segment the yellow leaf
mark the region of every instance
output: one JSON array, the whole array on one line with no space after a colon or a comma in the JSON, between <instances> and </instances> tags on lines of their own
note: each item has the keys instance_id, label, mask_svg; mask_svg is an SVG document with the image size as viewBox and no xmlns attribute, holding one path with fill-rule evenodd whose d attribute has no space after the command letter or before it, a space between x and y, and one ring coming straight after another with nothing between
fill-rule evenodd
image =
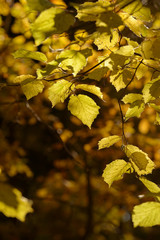
<instances>
[{"instance_id":1,"label":"yellow leaf","mask_svg":"<svg viewBox=\"0 0 160 240\"><path fill-rule=\"evenodd\" d=\"M99 108L100 108L94 101L94 100L89 97L85 95L80 94L77 96L71 95L68 105L68 109L72 114L78 118L86 125L90 128L91 128L91 124L92 124L94 120L97 116L99 112Z\"/></svg>"},{"instance_id":2,"label":"yellow leaf","mask_svg":"<svg viewBox=\"0 0 160 240\"><path fill-rule=\"evenodd\" d=\"M22 90L25 95L27 99L28 100L37 95L43 91L44 85L42 81L40 80L35 79L31 78L28 78L21 83Z\"/></svg>"},{"instance_id":3,"label":"yellow leaf","mask_svg":"<svg viewBox=\"0 0 160 240\"><path fill-rule=\"evenodd\" d=\"M138 100L142 100L143 96L141 94L131 93L126 95L125 95L122 100L125 104L130 103L132 103Z\"/></svg>"},{"instance_id":4,"label":"yellow leaf","mask_svg":"<svg viewBox=\"0 0 160 240\"><path fill-rule=\"evenodd\" d=\"M82 84L78 84L76 87L76 89L81 89L85 91L89 92L97 96L101 99L103 99L103 95L100 88L94 85Z\"/></svg>"},{"instance_id":5,"label":"yellow leaf","mask_svg":"<svg viewBox=\"0 0 160 240\"><path fill-rule=\"evenodd\" d=\"M118 159L114 161L107 165L106 164L106 168L104 170L102 177L103 177L105 182L109 185L109 188L112 184L114 180L115 181L122 179L124 174L128 172L131 167L131 165L132 164L128 163L122 159Z\"/></svg>"},{"instance_id":6,"label":"yellow leaf","mask_svg":"<svg viewBox=\"0 0 160 240\"><path fill-rule=\"evenodd\" d=\"M134 226L135 227L139 226L144 227L151 227L156 225L160 225L160 213L159 215L160 209L160 203L156 202L145 202L147 203L143 203L134 207L133 212L132 219Z\"/></svg>"},{"instance_id":7,"label":"yellow leaf","mask_svg":"<svg viewBox=\"0 0 160 240\"><path fill-rule=\"evenodd\" d=\"M71 70L74 76L76 76L79 71L85 67L87 63L87 59L92 53L91 49L87 49L79 51L73 50L66 50L60 53L57 59L60 63L59 66L65 70Z\"/></svg>"},{"instance_id":8,"label":"yellow leaf","mask_svg":"<svg viewBox=\"0 0 160 240\"><path fill-rule=\"evenodd\" d=\"M26 214L32 212L33 212L33 210L31 206L32 205L32 201L28 200L27 198L23 197L21 193L18 189L14 188L13 188L9 185L4 183L0 183L0 210L4 215L8 217L12 217L16 218L21 221L25 221Z\"/></svg>"},{"instance_id":9,"label":"yellow leaf","mask_svg":"<svg viewBox=\"0 0 160 240\"><path fill-rule=\"evenodd\" d=\"M159 95L160 89L160 77L159 77L155 79L150 81L145 84L143 90L142 89L143 96L145 103L146 103L152 100L156 100L155 99L160 97L160 93Z\"/></svg>"},{"instance_id":10,"label":"yellow leaf","mask_svg":"<svg viewBox=\"0 0 160 240\"><path fill-rule=\"evenodd\" d=\"M129 70L125 69L123 70L113 71L110 76L110 80L112 84L116 89L117 91L121 90L121 89L126 87L127 83L128 84L132 77L132 73Z\"/></svg>"},{"instance_id":11,"label":"yellow leaf","mask_svg":"<svg viewBox=\"0 0 160 240\"><path fill-rule=\"evenodd\" d=\"M140 180L147 188L153 195L155 197L160 201L160 189L157 184L156 184L153 182L149 180L144 177L139 177Z\"/></svg>"},{"instance_id":12,"label":"yellow leaf","mask_svg":"<svg viewBox=\"0 0 160 240\"><path fill-rule=\"evenodd\" d=\"M98 16L100 15L98 14L102 14L101 13L106 11L106 7L110 5L110 3L108 2L96 2L94 3L90 2L86 2L84 3L79 5L75 5L76 11L77 9L77 13L76 17L82 21L88 22L89 21L96 21Z\"/></svg>"},{"instance_id":13,"label":"yellow leaf","mask_svg":"<svg viewBox=\"0 0 160 240\"><path fill-rule=\"evenodd\" d=\"M138 118L140 117L142 112L144 111L145 107L145 105L143 101L139 100L136 101L132 103L131 104L127 111L125 115L125 120L126 122L129 118L134 117L138 117Z\"/></svg>"},{"instance_id":14,"label":"yellow leaf","mask_svg":"<svg viewBox=\"0 0 160 240\"><path fill-rule=\"evenodd\" d=\"M28 50L22 49L21 49L17 50L17 51L13 53L13 56L16 58L25 58L32 59L44 62L48 61L47 60L47 59L46 55L40 52L33 52Z\"/></svg>"},{"instance_id":15,"label":"yellow leaf","mask_svg":"<svg viewBox=\"0 0 160 240\"><path fill-rule=\"evenodd\" d=\"M37 45L41 44L45 39L53 34L59 34L64 32L68 30L71 25L73 25L74 21L74 16L66 12L62 9L53 7L50 8L45 10L41 12L39 16L36 19L34 23L32 23L31 28L33 36Z\"/></svg>"},{"instance_id":16,"label":"yellow leaf","mask_svg":"<svg viewBox=\"0 0 160 240\"><path fill-rule=\"evenodd\" d=\"M48 88L48 97L49 99L52 103L52 107L54 107L57 103L61 102L65 102L63 101L68 97L71 92L71 89L72 83L68 81L61 79L63 80L60 80L55 83L54 82L52 86Z\"/></svg>"},{"instance_id":17,"label":"yellow leaf","mask_svg":"<svg viewBox=\"0 0 160 240\"><path fill-rule=\"evenodd\" d=\"M152 172L155 167L155 165L153 161L148 157L148 155L137 147L133 145L126 145L125 148L125 152L131 163L135 171L139 176L148 174Z\"/></svg>"},{"instance_id":18,"label":"yellow leaf","mask_svg":"<svg viewBox=\"0 0 160 240\"><path fill-rule=\"evenodd\" d=\"M98 148L99 150L105 148L107 148L111 146L115 143L119 141L120 139L121 141L121 137L120 137L117 135L112 135L114 136L110 136L102 139L98 142Z\"/></svg>"}]
</instances>

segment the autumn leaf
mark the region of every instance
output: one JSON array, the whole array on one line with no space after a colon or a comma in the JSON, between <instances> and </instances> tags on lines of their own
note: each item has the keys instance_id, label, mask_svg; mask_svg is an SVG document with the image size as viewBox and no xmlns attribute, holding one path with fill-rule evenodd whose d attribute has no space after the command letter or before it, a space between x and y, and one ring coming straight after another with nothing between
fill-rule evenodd
<instances>
[{"instance_id":1,"label":"autumn leaf","mask_svg":"<svg viewBox=\"0 0 160 240\"><path fill-rule=\"evenodd\" d=\"M110 187L114 181L116 181L122 179L124 174L128 172L129 169L131 169L131 165L132 164L128 163L122 159L119 159L115 160L109 164L107 164L105 169L104 169L102 177L104 178L104 180L109 186Z\"/></svg>"},{"instance_id":2,"label":"autumn leaf","mask_svg":"<svg viewBox=\"0 0 160 240\"><path fill-rule=\"evenodd\" d=\"M112 135L114 136L105 137L107 138L102 138L98 143L98 148L99 150L105 148L107 148L111 146L115 143L121 140L121 137L120 137L116 135Z\"/></svg>"},{"instance_id":3,"label":"autumn leaf","mask_svg":"<svg viewBox=\"0 0 160 240\"><path fill-rule=\"evenodd\" d=\"M47 60L47 59L46 55L40 52L33 52L28 50L22 49L21 49L17 50L17 51L13 53L13 56L16 58L25 58L32 59L44 62L48 61Z\"/></svg>"},{"instance_id":4,"label":"autumn leaf","mask_svg":"<svg viewBox=\"0 0 160 240\"><path fill-rule=\"evenodd\" d=\"M94 85L83 84L79 84L74 88L79 89L80 89L91 93L97 96L101 99L103 99L103 95L100 88Z\"/></svg>"},{"instance_id":5,"label":"autumn leaf","mask_svg":"<svg viewBox=\"0 0 160 240\"><path fill-rule=\"evenodd\" d=\"M85 67L87 63L87 59L91 54L92 53L91 49L86 49L84 50L79 51L73 50L66 50L61 53L60 54L57 58L57 61L59 61L59 66L65 70L70 70L72 71L74 76L76 76L79 71L81 70Z\"/></svg>"},{"instance_id":6,"label":"autumn leaf","mask_svg":"<svg viewBox=\"0 0 160 240\"><path fill-rule=\"evenodd\" d=\"M101 107L97 106L97 105L94 100L89 97L85 95L80 94L76 96L72 95L71 96L68 105L68 109L72 114L78 118L86 125L90 128L94 120L97 116L99 112L99 108Z\"/></svg>"},{"instance_id":7,"label":"autumn leaf","mask_svg":"<svg viewBox=\"0 0 160 240\"><path fill-rule=\"evenodd\" d=\"M55 83L54 82L52 86L48 88L48 97L52 104L52 108L53 107L58 103L60 102L64 102L64 100L68 97L71 92L71 89L72 83L68 81L61 79L63 80L60 80Z\"/></svg>"},{"instance_id":8,"label":"autumn leaf","mask_svg":"<svg viewBox=\"0 0 160 240\"><path fill-rule=\"evenodd\" d=\"M134 226L135 227L139 226L144 227L151 227L156 225L160 225L160 213L159 215L160 209L160 203L156 202L145 202L147 203L143 203L134 207L133 212L132 219Z\"/></svg>"},{"instance_id":9,"label":"autumn leaf","mask_svg":"<svg viewBox=\"0 0 160 240\"><path fill-rule=\"evenodd\" d=\"M10 217L16 218L21 221L24 222L27 214L33 212L33 210L31 206L32 205L32 201L31 201L26 198L22 196L21 192L17 189L12 187L8 184L4 183L0 183L0 190L1 188L0 195L0 210L5 216Z\"/></svg>"},{"instance_id":10,"label":"autumn leaf","mask_svg":"<svg viewBox=\"0 0 160 240\"><path fill-rule=\"evenodd\" d=\"M124 150L132 165L135 171L139 176L148 174L152 172L155 167L155 165L153 161L148 157L148 155L137 147L133 145L126 145L124 149Z\"/></svg>"}]
</instances>

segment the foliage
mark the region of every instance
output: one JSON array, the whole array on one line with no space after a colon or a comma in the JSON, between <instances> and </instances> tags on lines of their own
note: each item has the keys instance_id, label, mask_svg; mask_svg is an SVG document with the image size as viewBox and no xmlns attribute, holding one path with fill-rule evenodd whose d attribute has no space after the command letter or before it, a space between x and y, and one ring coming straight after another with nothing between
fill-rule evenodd
<instances>
[{"instance_id":1,"label":"foliage","mask_svg":"<svg viewBox=\"0 0 160 240\"><path fill-rule=\"evenodd\" d=\"M49 185L52 178L67 188L71 193L80 191L84 185L84 175L87 180L88 200L81 199L75 200L73 195L69 200L70 204L77 202L83 208L88 201L88 219L85 232L80 230L78 234L86 239L94 239L94 235L105 239L99 228L93 227L93 203L91 185L91 174L94 183L95 193L98 189L98 180L96 175L103 171L104 182L113 187L108 190L104 187L107 194L111 194L112 199L117 198L119 194L114 186L127 187L129 192L130 187L125 181L134 177L133 183L136 194L143 189L141 183L149 190L149 197L145 201L136 199L132 196L133 201L126 203L129 207L128 213L133 209L132 219L134 227L149 227L160 224L158 212L160 206L159 199L159 187L154 181L149 180L160 167L158 153L159 146L157 129L159 129L160 119L159 92L160 80L159 76L160 68L159 40L160 12L155 8L138 0L108 0L86 1L82 3L72 2L70 6L61 1L21 0L12 6L2 1L5 7L1 14L7 19L8 15L15 21L11 27L12 33L9 37L9 32L2 17L0 20L0 34L5 41L1 42L0 49L6 61L0 63L2 79L0 85L2 106L0 112L5 122L11 122L12 116L15 122L21 125L35 125L39 122L55 135L57 139L52 147L54 151L63 148L70 158L80 167L76 174L71 162L72 176L70 180L64 180L60 174L53 177L53 173L47 176L40 189L36 193L39 198L51 198L60 190ZM12 141L7 139L4 129L0 133L2 137L0 151L2 159L0 163L1 169L1 188L4 192L0 198L1 205L0 210L8 217L15 217L23 222L27 213L32 212L31 202L26 198L22 197L21 192L7 184L9 178L23 172L32 178L32 172L29 166L25 163L27 155L21 146L10 147ZM97 216L97 222L101 221L99 216L106 214L106 221L111 222L114 226L120 225L121 218L114 220L108 220L109 217L101 205L98 210L102 213ZM104 159L104 154L111 155L105 164L95 164L100 159ZM30 137L26 142L26 149L34 146ZM74 180L78 174L79 187L76 189ZM115 206L111 208L110 216L115 217L114 211L116 204L114 199ZM61 201L65 201L65 197L68 198L67 193L61 194ZM61 168L56 154L54 164ZM101 182L102 189L99 194L104 195L103 183ZM124 197L119 204L125 206ZM25 211L22 203L25 198ZM67 166L61 158L62 165ZM52 207L56 210L56 202ZM8 111L6 106L11 106ZM92 166L98 166L97 170ZM92 174L89 172L92 167ZM8 202L8 198L13 200ZM31 141L30 145L27 141Z\"/></svg>"}]
</instances>

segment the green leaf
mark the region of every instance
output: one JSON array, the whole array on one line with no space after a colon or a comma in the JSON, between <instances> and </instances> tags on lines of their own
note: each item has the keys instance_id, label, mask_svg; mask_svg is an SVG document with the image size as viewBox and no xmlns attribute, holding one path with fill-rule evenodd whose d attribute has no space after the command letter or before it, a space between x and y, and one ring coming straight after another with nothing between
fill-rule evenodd
<instances>
[{"instance_id":1,"label":"green leaf","mask_svg":"<svg viewBox=\"0 0 160 240\"><path fill-rule=\"evenodd\" d=\"M70 70L72 71L74 76L76 76L79 71L83 69L86 65L87 63L87 59L92 53L91 49L86 49L84 50L79 51L73 50L66 50L62 52L61 52L57 59L60 63L59 66L65 70Z\"/></svg>"},{"instance_id":2,"label":"green leaf","mask_svg":"<svg viewBox=\"0 0 160 240\"><path fill-rule=\"evenodd\" d=\"M108 71L110 69L107 67L100 67L102 68L97 68L90 73L88 74L87 78L97 80L95 81L100 81Z\"/></svg>"},{"instance_id":3,"label":"green leaf","mask_svg":"<svg viewBox=\"0 0 160 240\"><path fill-rule=\"evenodd\" d=\"M53 108L56 104L60 102L64 102L67 97L68 97L71 92L71 86L74 84L70 82L62 79L63 80L60 80L55 83L50 87L48 89L48 97L52 104L52 106Z\"/></svg>"},{"instance_id":4,"label":"green leaf","mask_svg":"<svg viewBox=\"0 0 160 240\"><path fill-rule=\"evenodd\" d=\"M143 203L134 207L133 212L132 219L134 226L135 227L139 226L144 227L151 227L156 225L160 225L160 213L159 215L160 209L160 203L156 202L145 202L147 203Z\"/></svg>"},{"instance_id":5,"label":"green leaf","mask_svg":"<svg viewBox=\"0 0 160 240\"><path fill-rule=\"evenodd\" d=\"M104 178L104 180L109 186L110 187L114 181L116 181L122 179L124 174L128 172L129 169L131 169L131 165L132 164L128 163L122 159L119 159L114 161L109 164L107 164L105 169L104 169L102 177Z\"/></svg>"},{"instance_id":6,"label":"green leaf","mask_svg":"<svg viewBox=\"0 0 160 240\"><path fill-rule=\"evenodd\" d=\"M54 70L57 68L58 64L58 62L54 60L52 61L47 63L46 67L45 67L41 69L37 69L36 74L37 72L37 79L42 79L47 76Z\"/></svg>"},{"instance_id":7,"label":"green leaf","mask_svg":"<svg viewBox=\"0 0 160 240\"><path fill-rule=\"evenodd\" d=\"M42 81L36 79L30 78L28 78L21 83L22 90L25 95L27 99L28 100L37 95L43 91L44 85Z\"/></svg>"},{"instance_id":8,"label":"green leaf","mask_svg":"<svg viewBox=\"0 0 160 240\"><path fill-rule=\"evenodd\" d=\"M21 193L18 189L14 188L9 185L4 183L0 183L0 210L5 216L10 217L16 218L21 221L25 221L25 218L27 214L33 212L33 210L31 206L32 205L32 201L28 200L27 198L23 197Z\"/></svg>"},{"instance_id":9,"label":"green leaf","mask_svg":"<svg viewBox=\"0 0 160 240\"><path fill-rule=\"evenodd\" d=\"M120 90L123 88L125 88L131 79L132 78L132 74L129 70L125 69L123 70L113 71L110 76L110 81L114 86L118 92Z\"/></svg>"},{"instance_id":10,"label":"green leaf","mask_svg":"<svg viewBox=\"0 0 160 240\"><path fill-rule=\"evenodd\" d=\"M132 103L138 100L142 100L143 96L141 94L131 93L126 95L125 95L122 100L125 104L130 103Z\"/></svg>"},{"instance_id":11,"label":"green leaf","mask_svg":"<svg viewBox=\"0 0 160 240\"><path fill-rule=\"evenodd\" d=\"M148 156L148 155L137 147L132 145L126 145L124 149L124 150L132 165L135 171L139 176L144 175L151 173L152 173L152 171L155 167L154 163Z\"/></svg>"},{"instance_id":12,"label":"green leaf","mask_svg":"<svg viewBox=\"0 0 160 240\"><path fill-rule=\"evenodd\" d=\"M134 117L138 117L138 118L140 117L142 112L144 111L145 107L145 105L143 101L142 100L138 100L132 103L131 104L127 111L125 115L125 120L126 122L129 118Z\"/></svg>"},{"instance_id":13,"label":"green leaf","mask_svg":"<svg viewBox=\"0 0 160 240\"><path fill-rule=\"evenodd\" d=\"M53 6L53 5L50 1L46 0L27 0L27 4L30 10L41 11L42 11Z\"/></svg>"},{"instance_id":14,"label":"green leaf","mask_svg":"<svg viewBox=\"0 0 160 240\"><path fill-rule=\"evenodd\" d=\"M154 100L160 97L160 79L159 77L155 79L150 81L144 85L144 87L142 91L144 100L145 102L146 103L151 102L149 101Z\"/></svg>"},{"instance_id":15,"label":"green leaf","mask_svg":"<svg viewBox=\"0 0 160 240\"><path fill-rule=\"evenodd\" d=\"M52 7L40 13L40 14L35 21L31 26L32 33L35 40L36 45L38 45L42 43L45 39L53 34L60 34L68 30L70 26L74 24L74 16L68 13L63 10L58 8Z\"/></svg>"},{"instance_id":16,"label":"green leaf","mask_svg":"<svg viewBox=\"0 0 160 240\"><path fill-rule=\"evenodd\" d=\"M68 109L72 114L78 118L86 125L90 128L94 120L97 116L99 113L99 108L100 108L94 101L94 100L89 97L85 95L80 94L77 96L71 95L68 105Z\"/></svg>"},{"instance_id":17,"label":"green leaf","mask_svg":"<svg viewBox=\"0 0 160 240\"><path fill-rule=\"evenodd\" d=\"M44 62L48 61L47 60L47 59L46 55L40 52L34 52L23 49L21 49L17 50L17 51L13 53L13 56L16 58L25 58L32 59Z\"/></svg>"},{"instance_id":18,"label":"green leaf","mask_svg":"<svg viewBox=\"0 0 160 240\"><path fill-rule=\"evenodd\" d=\"M101 139L98 143L98 148L99 150L105 148L107 148L111 146L115 143L121 140L121 139L122 138L117 135L113 135L113 136L106 137Z\"/></svg>"},{"instance_id":19,"label":"green leaf","mask_svg":"<svg viewBox=\"0 0 160 240\"><path fill-rule=\"evenodd\" d=\"M76 84L76 89L81 89L85 91L89 92L97 96L101 99L103 99L103 95L100 88L94 85L82 84L78 84L77 86Z\"/></svg>"}]
</instances>

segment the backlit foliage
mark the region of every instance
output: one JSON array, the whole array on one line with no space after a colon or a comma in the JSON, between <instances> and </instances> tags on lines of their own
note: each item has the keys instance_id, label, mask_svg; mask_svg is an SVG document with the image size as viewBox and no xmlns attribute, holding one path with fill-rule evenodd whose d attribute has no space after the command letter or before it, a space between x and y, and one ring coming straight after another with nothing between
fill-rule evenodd
<instances>
[{"instance_id":1,"label":"backlit foliage","mask_svg":"<svg viewBox=\"0 0 160 240\"><path fill-rule=\"evenodd\" d=\"M43 124L57 139L50 148L40 146L42 151L57 152L64 150L68 157L67 162L56 153L53 164L55 168L65 172L63 168L70 169L72 177L66 174L67 181L59 171L53 170L41 182L40 187L33 198L33 202L40 198L45 206L47 199L51 200L49 208L56 209L56 203L59 208L59 200L65 203L66 199L70 203L84 209L88 200L88 221L86 227L82 227L77 234L87 239L104 239L100 224L94 227L93 217L97 222L101 221L101 216L105 215L105 221L109 223L115 228L120 225L121 219L129 212L133 211L132 218L134 227L149 227L160 224L160 218L158 214L160 207L159 188L154 181L150 180L160 166L159 150L160 144L159 140L160 110L159 100L160 94L160 29L160 13L155 4L151 5L147 1L133 0L108 0L86 1L73 1L68 5L61 1L22 0L18 2L2 1L3 8L0 19L0 48L1 52L0 67L0 73L2 77L0 83L1 99L0 113L3 118L3 130L0 130L1 140L0 148L1 186L4 195L0 196L0 210L8 217L15 217L23 222L27 213L32 212L31 201L23 197L19 190L11 187L9 183L9 178L17 174L24 174L28 177L33 177L32 166L27 165L27 149L32 149L35 143L34 138L26 137L26 143L20 144L22 137L17 137L18 141L8 140L5 123L13 122L24 127L38 124ZM96 198L96 191L103 200L105 190L109 199L106 207L96 201L99 213L94 209L92 198ZM149 190L149 198L139 200L138 195L144 191L142 184ZM87 187L89 195L84 199L74 199L76 192L82 195ZM103 180L109 185L110 189L101 181L99 174L103 172ZM129 210L120 212L120 205ZM53 198L56 192L59 197L57 201ZM132 185L128 184L126 179L131 179ZM9 17L14 20L12 25L9 21ZM83 212L77 221L81 222ZM74 170L74 163L79 170ZM14 201L5 200L11 197ZM66 216L68 210L64 208ZM75 183L78 178L79 183ZM90 189L92 184L94 189ZM56 184L54 188L52 184Z\"/></svg>"}]
</instances>

